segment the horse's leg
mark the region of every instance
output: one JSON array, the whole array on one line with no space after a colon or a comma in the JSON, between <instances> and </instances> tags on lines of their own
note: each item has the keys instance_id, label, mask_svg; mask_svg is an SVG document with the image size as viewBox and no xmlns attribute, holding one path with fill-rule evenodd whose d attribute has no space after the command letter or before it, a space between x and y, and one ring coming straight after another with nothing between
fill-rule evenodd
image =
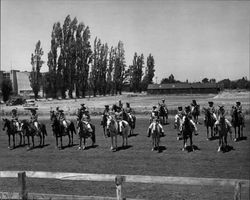
<instances>
[{"instance_id":1,"label":"horse's leg","mask_svg":"<svg viewBox=\"0 0 250 200\"><path fill-rule=\"evenodd\" d=\"M10 134L8 134L8 149L12 148L10 147L10 143L11 137L10 139Z\"/></svg>"},{"instance_id":2,"label":"horse's leg","mask_svg":"<svg viewBox=\"0 0 250 200\"><path fill-rule=\"evenodd\" d=\"M35 147L34 136L35 135L32 135L32 139L33 149Z\"/></svg>"},{"instance_id":3,"label":"horse's leg","mask_svg":"<svg viewBox=\"0 0 250 200\"><path fill-rule=\"evenodd\" d=\"M28 146L27 148L29 151L30 147L30 138L27 134Z\"/></svg>"},{"instance_id":4,"label":"horse's leg","mask_svg":"<svg viewBox=\"0 0 250 200\"><path fill-rule=\"evenodd\" d=\"M15 134L13 134L13 150L15 147Z\"/></svg>"},{"instance_id":5,"label":"horse's leg","mask_svg":"<svg viewBox=\"0 0 250 200\"><path fill-rule=\"evenodd\" d=\"M241 126L239 124L238 129L238 139L241 139L241 133L240 135L241 129L240 131L241 127L240 129Z\"/></svg>"},{"instance_id":6,"label":"horse's leg","mask_svg":"<svg viewBox=\"0 0 250 200\"><path fill-rule=\"evenodd\" d=\"M209 127L207 126L206 125L207 129L207 140L209 140Z\"/></svg>"},{"instance_id":7,"label":"horse's leg","mask_svg":"<svg viewBox=\"0 0 250 200\"><path fill-rule=\"evenodd\" d=\"M194 151L193 142L192 137L192 133L190 136L190 142L191 150Z\"/></svg>"},{"instance_id":8,"label":"horse's leg","mask_svg":"<svg viewBox=\"0 0 250 200\"><path fill-rule=\"evenodd\" d=\"M39 145L41 148L42 144L42 133L39 134L40 139L40 143Z\"/></svg>"},{"instance_id":9,"label":"horse's leg","mask_svg":"<svg viewBox=\"0 0 250 200\"><path fill-rule=\"evenodd\" d=\"M186 147L186 138L183 137L183 146L182 151L184 151Z\"/></svg>"},{"instance_id":10,"label":"horse's leg","mask_svg":"<svg viewBox=\"0 0 250 200\"><path fill-rule=\"evenodd\" d=\"M111 150L115 149L113 147L113 136L109 137L111 138L111 145L110 150Z\"/></svg>"},{"instance_id":11,"label":"horse's leg","mask_svg":"<svg viewBox=\"0 0 250 200\"><path fill-rule=\"evenodd\" d=\"M115 149L117 149L117 135L115 135Z\"/></svg>"},{"instance_id":12,"label":"horse's leg","mask_svg":"<svg viewBox=\"0 0 250 200\"><path fill-rule=\"evenodd\" d=\"M22 136L20 132L19 134L19 139L20 137L19 146L23 145L22 144Z\"/></svg>"},{"instance_id":13,"label":"horse's leg","mask_svg":"<svg viewBox=\"0 0 250 200\"><path fill-rule=\"evenodd\" d=\"M237 141L237 136L236 138L237 134L237 126L234 126L235 134L234 142L235 141Z\"/></svg>"},{"instance_id":14,"label":"horse's leg","mask_svg":"<svg viewBox=\"0 0 250 200\"><path fill-rule=\"evenodd\" d=\"M63 146L62 137L64 136L60 136L61 148L60 146L61 150Z\"/></svg>"},{"instance_id":15,"label":"horse's leg","mask_svg":"<svg viewBox=\"0 0 250 200\"><path fill-rule=\"evenodd\" d=\"M56 139L56 148L58 148L58 137L59 136L55 135Z\"/></svg>"},{"instance_id":16,"label":"horse's leg","mask_svg":"<svg viewBox=\"0 0 250 200\"><path fill-rule=\"evenodd\" d=\"M83 151L86 147L86 138L84 136L83 141Z\"/></svg>"}]
</instances>

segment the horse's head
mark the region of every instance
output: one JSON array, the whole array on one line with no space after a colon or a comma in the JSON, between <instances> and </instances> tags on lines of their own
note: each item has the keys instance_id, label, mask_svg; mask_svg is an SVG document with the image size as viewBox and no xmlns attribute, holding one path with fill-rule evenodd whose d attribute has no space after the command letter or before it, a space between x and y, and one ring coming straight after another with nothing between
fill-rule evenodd
<instances>
[{"instance_id":1,"label":"horse's head","mask_svg":"<svg viewBox=\"0 0 250 200\"><path fill-rule=\"evenodd\" d=\"M115 121L113 117L112 116L108 116L107 119L107 130L109 130L113 128L115 123Z\"/></svg>"},{"instance_id":2,"label":"horse's head","mask_svg":"<svg viewBox=\"0 0 250 200\"><path fill-rule=\"evenodd\" d=\"M1 130L5 131L5 128L9 128L10 126L10 120L9 120L6 118L1 119L3 120L3 129Z\"/></svg>"}]
</instances>

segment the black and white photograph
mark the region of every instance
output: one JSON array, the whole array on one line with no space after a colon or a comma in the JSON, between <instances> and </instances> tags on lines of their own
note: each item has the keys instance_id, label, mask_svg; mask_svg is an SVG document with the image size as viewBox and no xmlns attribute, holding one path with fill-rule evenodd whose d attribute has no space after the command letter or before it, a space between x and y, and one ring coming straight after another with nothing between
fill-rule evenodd
<instances>
[{"instance_id":1,"label":"black and white photograph","mask_svg":"<svg viewBox=\"0 0 250 200\"><path fill-rule=\"evenodd\" d=\"M0 58L0 200L18 199L25 200L148 200L250 200L250 36L250 1L246 0L58 0L0 0L1 15Z\"/></svg>"}]
</instances>

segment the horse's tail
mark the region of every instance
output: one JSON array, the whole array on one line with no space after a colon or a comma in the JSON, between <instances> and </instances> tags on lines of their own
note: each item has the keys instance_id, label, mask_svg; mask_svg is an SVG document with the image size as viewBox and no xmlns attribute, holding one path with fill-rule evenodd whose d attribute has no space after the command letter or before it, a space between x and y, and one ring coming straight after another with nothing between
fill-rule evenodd
<instances>
[{"instance_id":1,"label":"horse's tail","mask_svg":"<svg viewBox=\"0 0 250 200\"><path fill-rule=\"evenodd\" d=\"M75 127L73 122L71 121L69 129L70 127L71 131L75 133L76 134L77 134L76 131Z\"/></svg>"}]
</instances>

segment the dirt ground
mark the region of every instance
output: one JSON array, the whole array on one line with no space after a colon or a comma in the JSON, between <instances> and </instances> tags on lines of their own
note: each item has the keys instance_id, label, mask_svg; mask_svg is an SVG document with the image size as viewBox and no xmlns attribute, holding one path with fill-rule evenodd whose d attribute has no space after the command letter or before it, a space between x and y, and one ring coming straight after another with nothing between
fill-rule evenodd
<instances>
[{"instance_id":1,"label":"dirt ground","mask_svg":"<svg viewBox=\"0 0 250 200\"><path fill-rule=\"evenodd\" d=\"M96 127L96 134L97 142L95 148L89 148L83 151L77 150L78 146L78 138L76 134L74 137L74 147L67 147L68 137L63 137L63 143L65 147L62 151L55 148L55 139L52 135L50 124L48 120L40 120L46 124L48 135L46 139L46 146L42 148L38 147L29 151L24 147L19 147L10 151L8 148L7 136L2 130L2 123L0 123L0 170L22 170L45 171L90 173L144 175L171 176L192 177L215 178L244 179L249 179L250 175L250 120L247 121L244 131L245 140L235 142L229 139L230 151L225 153L217 152L218 140L206 141L206 130L203 124L198 125L198 136L194 136L194 144L197 149L193 152L181 151L182 145L182 141L176 141L176 131L173 127L173 119L171 116L169 125L164 126L166 136L161 139L161 153L151 152L151 140L145 135L148 127L148 119L139 117L137 122L134 136L129 138L129 146L124 149L120 148L117 152L110 152L110 138L104 138L100 125L100 119L96 118L92 120ZM133 184L125 183L125 191L126 197L151 199L155 200L162 199L193 199L232 199L234 192L233 187L203 186L183 186L152 184ZM27 186L29 191L39 193L68 194L96 196L115 196L115 183L103 182L67 181L34 179L27 179ZM14 191L18 192L17 179L10 179L0 178L0 191ZM249 188L242 188L242 199L249 199ZM121 138L118 138L118 146L121 146ZM36 138L36 144L38 144L38 138ZM87 144L92 143L88 139ZM91 105L95 105L92 101Z\"/></svg>"}]
</instances>

